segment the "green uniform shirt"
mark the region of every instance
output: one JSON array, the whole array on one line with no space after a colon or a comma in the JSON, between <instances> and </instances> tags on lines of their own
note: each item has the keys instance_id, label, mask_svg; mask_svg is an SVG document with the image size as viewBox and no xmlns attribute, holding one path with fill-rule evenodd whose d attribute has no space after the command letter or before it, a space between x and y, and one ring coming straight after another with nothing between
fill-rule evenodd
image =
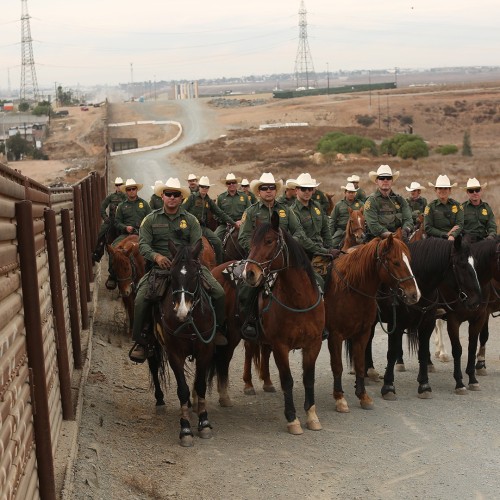
<instances>
[{"instance_id":1,"label":"green uniform shirt","mask_svg":"<svg viewBox=\"0 0 500 500\"><path fill-rule=\"evenodd\" d=\"M115 218L115 224L120 233L127 233L126 228L127 226L131 226L138 230L144 217L152 212L150 206L144 199L138 197L135 201L131 201L127 199L118 205Z\"/></svg>"},{"instance_id":2,"label":"green uniform shirt","mask_svg":"<svg viewBox=\"0 0 500 500\"><path fill-rule=\"evenodd\" d=\"M475 206L468 200L463 204L464 214L464 232L473 236L473 238L477 241L484 239L488 236L496 236L497 232L497 227L494 215L492 210L488 203L481 201L479 205Z\"/></svg>"},{"instance_id":3,"label":"green uniform shirt","mask_svg":"<svg viewBox=\"0 0 500 500\"><path fill-rule=\"evenodd\" d=\"M378 188L374 193L367 198L364 207L364 214L369 233L374 237L378 237L385 232L394 232L400 227L404 229L413 230L413 224L411 211L405 199L391 191L388 197L383 196Z\"/></svg>"},{"instance_id":4,"label":"green uniform shirt","mask_svg":"<svg viewBox=\"0 0 500 500\"><path fill-rule=\"evenodd\" d=\"M105 221L108 217L112 219L115 215L117 206L122 202L126 200L127 198L126 194L122 192L113 192L108 195L103 201L100 208L100 214ZM106 211L108 208L108 214Z\"/></svg>"},{"instance_id":5,"label":"green uniform shirt","mask_svg":"<svg viewBox=\"0 0 500 500\"><path fill-rule=\"evenodd\" d=\"M276 201L285 204L290 207L295 203L297 197L293 196L291 198L287 198L285 194L282 195L276 198Z\"/></svg>"},{"instance_id":6,"label":"green uniform shirt","mask_svg":"<svg viewBox=\"0 0 500 500\"><path fill-rule=\"evenodd\" d=\"M238 241L244 250L249 251L252 234L258 222L261 223L270 223L272 212L277 212L279 216L279 222L280 228L286 230L301 244L305 238L304 231L295 213L286 204L276 201L270 210L261 200L247 208L242 217L242 223L239 230Z\"/></svg>"},{"instance_id":7,"label":"green uniform shirt","mask_svg":"<svg viewBox=\"0 0 500 500\"><path fill-rule=\"evenodd\" d=\"M441 203L438 199L434 200L427 205L424 211L424 223L425 231L428 236L447 238L449 232L455 225L459 225L458 229L451 233L452 236L457 237L463 229L464 223L464 212L463 207L460 203L450 197L445 204Z\"/></svg>"},{"instance_id":8,"label":"green uniform shirt","mask_svg":"<svg viewBox=\"0 0 500 500\"><path fill-rule=\"evenodd\" d=\"M333 233L340 229L344 231L346 230L346 227L350 217L349 208L353 210L360 210L364 203L358 200L355 200L351 203L345 199L338 201L335 206L333 211L331 215L331 232Z\"/></svg>"},{"instance_id":9,"label":"green uniform shirt","mask_svg":"<svg viewBox=\"0 0 500 500\"><path fill-rule=\"evenodd\" d=\"M257 202L257 198L255 194L252 192L250 191L247 193L246 194L248 198L249 199L250 205L253 204Z\"/></svg>"},{"instance_id":10,"label":"green uniform shirt","mask_svg":"<svg viewBox=\"0 0 500 500\"><path fill-rule=\"evenodd\" d=\"M155 209L163 208L164 205L163 200L161 197L155 194L154 193L151 197L150 201L149 203L152 210L157 210Z\"/></svg>"},{"instance_id":11,"label":"green uniform shirt","mask_svg":"<svg viewBox=\"0 0 500 500\"><path fill-rule=\"evenodd\" d=\"M195 216L187 212L181 205L175 214L166 214L163 208L156 210L143 219L140 229L139 244L139 250L145 259L155 263L156 254L166 255L170 260L173 257L168 246L168 242L171 241L177 246L185 245L187 244L192 245L198 241L202 235L201 227Z\"/></svg>"},{"instance_id":12,"label":"green uniform shirt","mask_svg":"<svg viewBox=\"0 0 500 500\"><path fill-rule=\"evenodd\" d=\"M227 215L212 201L207 194L203 199L199 192L192 192L190 196L185 199L183 203L185 210L194 215L202 226L206 226L207 224L208 212L210 211L215 218L220 222L234 225L235 221L231 217Z\"/></svg>"},{"instance_id":13,"label":"green uniform shirt","mask_svg":"<svg viewBox=\"0 0 500 500\"><path fill-rule=\"evenodd\" d=\"M356 192L355 200L360 201L364 203L366 201L367 197L366 193L363 189L359 188L358 189Z\"/></svg>"},{"instance_id":14,"label":"green uniform shirt","mask_svg":"<svg viewBox=\"0 0 500 500\"><path fill-rule=\"evenodd\" d=\"M304 231L306 237L301 243L308 254L311 258L315 253L328 253L329 249L333 248L333 243L328 220L328 216L324 213L316 202L312 201L306 206L302 204L298 199L290 208L296 215Z\"/></svg>"},{"instance_id":15,"label":"green uniform shirt","mask_svg":"<svg viewBox=\"0 0 500 500\"><path fill-rule=\"evenodd\" d=\"M325 194L325 193L318 189L317 188L310 199L314 201L318 204L325 214L328 214L329 208L330 206L328 198Z\"/></svg>"},{"instance_id":16,"label":"green uniform shirt","mask_svg":"<svg viewBox=\"0 0 500 500\"><path fill-rule=\"evenodd\" d=\"M407 198L407 201L409 206L412 213L413 222L416 223L418 216L424 212L426 205L427 207L427 202L426 198L420 196L415 200L412 198Z\"/></svg>"},{"instance_id":17,"label":"green uniform shirt","mask_svg":"<svg viewBox=\"0 0 500 500\"><path fill-rule=\"evenodd\" d=\"M243 192L237 191L232 197L227 191L220 194L217 199L217 206L227 215L236 221L240 220L245 210L250 206L250 202L246 194Z\"/></svg>"}]
</instances>

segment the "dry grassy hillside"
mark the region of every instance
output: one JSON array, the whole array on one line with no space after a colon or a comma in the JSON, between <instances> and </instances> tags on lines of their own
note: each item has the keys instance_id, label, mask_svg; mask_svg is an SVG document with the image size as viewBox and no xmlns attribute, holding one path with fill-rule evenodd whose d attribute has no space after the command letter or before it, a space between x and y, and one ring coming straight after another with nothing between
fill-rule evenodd
<instances>
[{"instance_id":1,"label":"dry grassy hillside","mask_svg":"<svg viewBox=\"0 0 500 500\"><path fill-rule=\"evenodd\" d=\"M440 87L438 91L407 90L403 92L398 90L377 93L311 97L286 100L267 98L264 104L251 106L216 107L219 121L228 131L225 137L185 149L184 158L205 167L212 167L217 174L224 169L248 177L258 177L262 171L270 171L284 179L293 177L304 171L308 171L319 180L326 191L336 194L337 201L342 195L340 188L349 174L356 173L362 177L361 185L368 191L372 189L367 174L385 162L402 173L395 190L405 195L404 186L415 180L425 185L430 181L434 183L438 174L446 174L462 187L469 177L477 177L480 181L490 183L484 197L493 207L496 214L500 214L500 196L497 179L500 148L498 141L500 130L500 85L470 89ZM413 131L429 143L431 153L429 157L414 161L388 157L363 157L351 156L345 159L326 162L314 155L317 142L327 132L335 130L366 136L377 141L408 129L398 121L400 116L410 116L413 120ZM261 123L308 122L310 127L257 130ZM459 154L444 156L433 152L435 146L454 143L459 149ZM473 157L465 157L460 154L465 130L470 133ZM357 125L356 115L372 115L376 121L368 128ZM451 195L461 201L466 199L465 192L457 187ZM233 97L238 100L263 99L259 96ZM425 193L430 200L434 197L431 189Z\"/></svg>"}]
</instances>

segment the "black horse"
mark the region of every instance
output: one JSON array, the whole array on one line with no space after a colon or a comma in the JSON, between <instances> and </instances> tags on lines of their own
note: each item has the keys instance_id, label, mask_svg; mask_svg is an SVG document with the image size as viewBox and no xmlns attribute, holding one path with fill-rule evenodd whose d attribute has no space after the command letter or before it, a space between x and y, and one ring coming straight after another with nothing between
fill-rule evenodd
<instances>
[{"instance_id":1,"label":"black horse","mask_svg":"<svg viewBox=\"0 0 500 500\"><path fill-rule=\"evenodd\" d=\"M412 268L422 295L418 303L411 306L385 299L382 291L378 301L381 321L387 323L388 339L387 365L384 376L384 382L381 391L383 399L396 400L394 380L394 366L402 351L402 335L405 330L416 335L418 343L419 370L417 379L418 383L418 397L423 399L430 398L432 390L428 380L429 342L436 320L436 308L445 306L442 296L449 307L460 305L470 310L477 309L481 300L481 290L473 264L470 245L460 237L453 242L434 238L425 239L408 245L411 256ZM366 366L373 366L370 341L366 353Z\"/></svg>"}]
</instances>

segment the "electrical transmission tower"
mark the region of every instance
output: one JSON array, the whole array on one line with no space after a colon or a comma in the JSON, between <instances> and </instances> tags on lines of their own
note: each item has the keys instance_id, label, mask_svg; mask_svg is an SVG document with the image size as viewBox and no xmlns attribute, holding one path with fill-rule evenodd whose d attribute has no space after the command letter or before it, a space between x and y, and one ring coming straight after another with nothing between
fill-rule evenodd
<instances>
[{"instance_id":1,"label":"electrical transmission tower","mask_svg":"<svg viewBox=\"0 0 500 500\"><path fill-rule=\"evenodd\" d=\"M21 48L22 54L21 77L20 98L22 102L30 100L37 102L39 97L38 87L34 61L30 25L30 17L28 13L27 0L21 0L22 5L21 28Z\"/></svg>"},{"instance_id":2,"label":"electrical transmission tower","mask_svg":"<svg viewBox=\"0 0 500 500\"><path fill-rule=\"evenodd\" d=\"M299 44L296 57L295 66L295 72L297 88L303 88L307 89L311 87L317 87L317 82L312 59L309 47L307 32L307 13L303 0L301 0L301 5L299 11Z\"/></svg>"}]
</instances>

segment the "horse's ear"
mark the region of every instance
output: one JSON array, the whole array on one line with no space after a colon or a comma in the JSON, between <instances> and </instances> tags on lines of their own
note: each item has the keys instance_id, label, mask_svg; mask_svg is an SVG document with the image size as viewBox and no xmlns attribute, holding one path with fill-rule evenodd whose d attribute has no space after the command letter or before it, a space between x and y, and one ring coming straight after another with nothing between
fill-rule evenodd
<instances>
[{"instance_id":1,"label":"horse's ear","mask_svg":"<svg viewBox=\"0 0 500 500\"><path fill-rule=\"evenodd\" d=\"M463 239L461 234L459 234L454 240L454 247L458 250L461 248ZM466 241L465 239L464 241Z\"/></svg>"},{"instance_id":2,"label":"horse's ear","mask_svg":"<svg viewBox=\"0 0 500 500\"><path fill-rule=\"evenodd\" d=\"M394 237L400 240L402 240L402 229L400 226L395 232Z\"/></svg>"},{"instance_id":3,"label":"horse's ear","mask_svg":"<svg viewBox=\"0 0 500 500\"><path fill-rule=\"evenodd\" d=\"M348 210L349 214L352 214L353 211L351 207L348 207Z\"/></svg>"},{"instance_id":4,"label":"horse's ear","mask_svg":"<svg viewBox=\"0 0 500 500\"><path fill-rule=\"evenodd\" d=\"M278 231L279 227L279 216L277 212L275 211L273 211L271 218L271 225L273 229L273 230Z\"/></svg>"},{"instance_id":5,"label":"horse's ear","mask_svg":"<svg viewBox=\"0 0 500 500\"><path fill-rule=\"evenodd\" d=\"M360 209L360 212L363 213L364 213L364 205L362 205Z\"/></svg>"},{"instance_id":6,"label":"horse's ear","mask_svg":"<svg viewBox=\"0 0 500 500\"><path fill-rule=\"evenodd\" d=\"M173 242L171 241L173 240L168 240L168 246L170 251L172 255L172 258L174 258L177 252L177 248Z\"/></svg>"},{"instance_id":7,"label":"horse's ear","mask_svg":"<svg viewBox=\"0 0 500 500\"><path fill-rule=\"evenodd\" d=\"M192 257L195 259L197 259L202 249L203 242L201 238L194 244L192 251Z\"/></svg>"},{"instance_id":8,"label":"horse's ear","mask_svg":"<svg viewBox=\"0 0 500 500\"><path fill-rule=\"evenodd\" d=\"M136 243L132 243L127 249L125 253L126 256L129 257L131 253L134 253L136 248L138 247L138 244Z\"/></svg>"}]
</instances>

